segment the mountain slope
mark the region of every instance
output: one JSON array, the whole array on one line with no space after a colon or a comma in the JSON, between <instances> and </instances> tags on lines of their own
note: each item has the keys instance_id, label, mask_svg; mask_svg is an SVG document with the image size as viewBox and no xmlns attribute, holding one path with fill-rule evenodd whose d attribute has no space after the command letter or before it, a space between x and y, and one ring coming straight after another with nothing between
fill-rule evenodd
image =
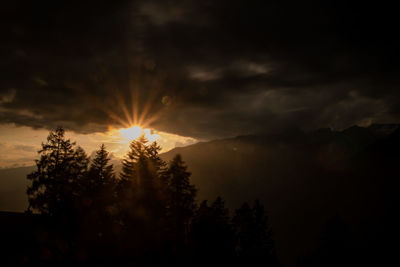
<instances>
[{"instance_id":1,"label":"mountain slope","mask_svg":"<svg viewBox=\"0 0 400 267\"><path fill-rule=\"evenodd\" d=\"M212 201L218 196L223 196L232 212L245 201L252 201L256 198L261 199L269 213L280 261L285 266L294 266L299 258L314 253L320 244L326 224L332 218L340 218L352 234L350 238L356 249L376 255L375 251L384 248L389 251L382 236L391 236L397 222L393 217L395 206L398 202L397 189L399 187L397 165L400 159L400 130L398 125L373 125L367 128L355 126L341 131L322 129L306 134L299 131L292 131L277 135L240 136L235 138L199 143L186 147L176 148L160 156L168 162L176 154L180 153L192 173L192 181L199 190L198 200L207 199ZM28 183L26 176L34 167L0 170L0 210L21 211L25 210L27 205L25 190Z\"/></svg>"},{"instance_id":2,"label":"mountain slope","mask_svg":"<svg viewBox=\"0 0 400 267\"><path fill-rule=\"evenodd\" d=\"M175 149L162 155L165 160L169 160L176 154L181 154L192 173L192 181L199 189L199 199L214 199L219 195L225 198L231 210L245 201L251 201L259 197L267 208L277 244L277 249L281 262L288 266L293 265L299 257L311 253L319 244L325 225L331 218L338 216L358 235L363 236L368 227L375 227L379 216L391 201L390 197L382 202L382 197L393 184L393 179L383 179L374 174L381 172L383 161L385 165L389 160L374 161L375 157L392 159L393 153L389 155L384 151L377 149L383 147L392 147L392 143L399 142L397 125L373 125L367 128L354 126L339 132L325 129L306 134L299 132L292 132L281 135L247 136L196 144L191 146ZM385 167L384 176L391 176L395 167L392 163Z\"/></svg>"}]
</instances>

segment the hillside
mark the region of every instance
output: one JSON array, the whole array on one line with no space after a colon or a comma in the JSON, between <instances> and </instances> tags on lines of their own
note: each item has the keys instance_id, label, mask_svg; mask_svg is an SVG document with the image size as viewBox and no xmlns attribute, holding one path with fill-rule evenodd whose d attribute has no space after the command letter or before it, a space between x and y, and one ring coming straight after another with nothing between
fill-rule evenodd
<instances>
[{"instance_id":1,"label":"hillside","mask_svg":"<svg viewBox=\"0 0 400 267\"><path fill-rule=\"evenodd\" d=\"M337 216L348 226L355 236L363 237L368 233L373 240L377 227L384 215L389 213L394 194L390 189L396 184L395 162L399 157L393 150L399 149L398 125L373 125L367 128L353 126L340 132L323 129L307 134L295 131L280 135L246 136L195 144L191 146L175 149L163 155L164 160L169 160L176 154L180 153L192 172L192 180L199 189L199 199L214 199L218 195L223 196L231 210L246 200L261 199L269 211L271 223L275 236L278 254L285 265L294 265L300 256L308 254L318 247L328 221Z\"/></svg>"},{"instance_id":2,"label":"hillside","mask_svg":"<svg viewBox=\"0 0 400 267\"><path fill-rule=\"evenodd\" d=\"M245 201L262 200L268 210L279 257L283 266L294 266L298 260L317 251L326 230L327 223L333 218L339 218L351 234L342 242L356 244L348 250L357 252L355 248L364 252L377 250L376 243L383 251L386 240L380 237L390 234L395 224L392 217L394 204L398 202L396 190L398 186L396 165L399 160L400 132L398 125L373 125L367 128L353 127L340 131L322 129L306 134L300 131L292 131L277 135L254 135L204 142L185 147L176 148L160 156L168 162L175 154L181 154L192 173L192 181L199 190L198 200L207 199L212 201L218 196L223 196L231 212ZM15 211L23 211L26 207L25 189L28 183L26 176L34 167L17 168L0 170L0 210Z\"/></svg>"}]
</instances>

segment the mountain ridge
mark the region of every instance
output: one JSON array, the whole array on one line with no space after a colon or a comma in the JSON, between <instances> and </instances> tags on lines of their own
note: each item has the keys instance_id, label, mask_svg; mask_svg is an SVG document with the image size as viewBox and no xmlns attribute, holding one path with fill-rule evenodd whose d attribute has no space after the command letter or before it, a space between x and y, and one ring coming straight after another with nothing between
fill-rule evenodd
<instances>
[{"instance_id":1,"label":"mountain ridge","mask_svg":"<svg viewBox=\"0 0 400 267\"><path fill-rule=\"evenodd\" d=\"M379 226L381 218L390 218L390 213L398 184L397 179L396 162L400 159L396 152L400 150L400 129L398 124L380 124L367 127L354 126L340 131L334 131L330 129L321 129L307 133L295 131L278 134L247 135L198 143L185 147L178 147L160 155L165 161L169 161L177 154L181 154L192 175L191 179L198 189L198 200L207 199L212 201L218 196L223 196L232 213L244 201L252 201L257 198L261 200L269 212L271 224L276 241L278 256L285 266L294 266L297 259L302 255L312 253L318 245L326 222L337 215L354 231L354 235L364 237L366 232ZM26 202L25 190L28 183L25 175L33 170L34 166L14 169L0 170L0 188L4 190L6 180L14 189L9 188L10 194L1 194L0 211L7 203L13 207L5 209L11 211L23 211L22 203ZM9 182L13 175L18 175L19 183L15 181ZM368 233L373 237L378 233Z\"/></svg>"}]
</instances>

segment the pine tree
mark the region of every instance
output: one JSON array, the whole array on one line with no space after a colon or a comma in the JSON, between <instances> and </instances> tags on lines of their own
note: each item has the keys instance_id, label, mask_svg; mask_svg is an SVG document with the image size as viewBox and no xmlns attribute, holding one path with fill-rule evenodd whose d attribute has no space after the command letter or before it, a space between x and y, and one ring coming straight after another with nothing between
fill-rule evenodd
<instances>
[{"instance_id":1,"label":"pine tree","mask_svg":"<svg viewBox=\"0 0 400 267\"><path fill-rule=\"evenodd\" d=\"M236 235L236 250L241 260L251 257L257 247L257 241L259 238L258 233L258 229L256 228L255 217L252 209L246 201L240 208L236 209L232 222L235 229Z\"/></svg>"},{"instance_id":2,"label":"pine tree","mask_svg":"<svg viewBox=\"0 0 400 267\"><path fill-rule=\"evenodd\" d=\"M168 192L168 199L167 210L169 222L172 227L172 232L174 233L175 245L182 245L187 240L190 221L195 211L196 207L195 198L197 189L192 185L191 185L189 180L191 173L187 171L187 167L178 153L170 163L166 172Z\"/></svg>"},{"instance_id":3,"label":"pine tree","mask_svg":"<svg viewBox=\"0 0 400 267\"><path fill-rule=\"evenodd\" d=\"M113 165L109 163L110 159L109 157L109 153L107 152L104 144L102 144L99 149L96 153L95 157L92 159L88 174L88 178L86 182L86 196L90 202L96 202L92 205L99 208L97 208L97 213L103 213L107 211L111 213L115 200L115 192L116 180Z\"/></svg>"},{"instance_id":4,"label":"pine tree","mask_svg":"<svg viewBox=\"0 0 400 267\"><path fill-rule=\"evenodd\" d=\"M155 243L160 241L163 234L164 228L166 209L165 201L166 199L165 181L163 181L165 170L165 164L161 159L158 154L161 149L156 142L150 143L143 135L131 142L130 149L127 154L122 163L122 169L118 186L118 198L120 219L126 232L125 238L136 238L143 237L142 241L143 247L147 246L143 243L149 243L148 246L157 247Z\"/></svg>"},{"instance_id":5,"label":"pine tree","mask_svg":"<svg viewBox=\"0 0 400 267\"><path fill-rule=\"evenodd\" d=\"M212 211L215 222L215 227L214 232L216 242L214 243L218 244L219 248L223 254L227 255L233 252L234 246L234 240L232 226L230 222L229 211L225 206L225 202L221 197L217 197L211 206Z\"/></svg>"},{"instance_id":6,"label":"pine tree","mask_svg":"<svg viewBox=\"0 0 400 267\"><path fill-rule=\"evenodd\" d=\"M43 214L54 215L65 213L70 213L74 211L80 192L80 181L84 176L87 169L88 159L82 148L73 149L75 144L68 139L65 139L65 131L60 127L51 132L47 138L47 142L42 144L42 149L38 152L40 155L40 159L36 161L37 170L26 176L32 183L27 190L29 205L28 210L33 210Z\"/></svg>"},{"instance_id":7,"label":"pine tree","mask_svg":"<svg viewBox=\"0 0 400 267\"><path fill-rule=\"evenodd\" d=\"M246 201L240 208L236 209L232 222L236 232L236 244L237 242L236 249L239 254L245 254L248 249L252 249L254 241L252 240L255 238L256 232L254 227L255 225L255 221L252 209Z\"/></svg>"},{"instance_id":8,"label":"pine tree","mask_svg":"<svg viewBox=\"0 0 400 267\"><path fill-rule=\"evenodd\" d=\"M121 180L130 182L139 186L146 186L150 185L154 182L153 178L156 178L161 172L165 166L165 164L161 159L158 154L161 149L156 142L149 143L147 139L142 135L137 139L132 141L130 144L129 150L126 156L122 162L122 169L120 175Z\"/></svg>"},{"instance_id":9,"label":"pine tree","mask_svg":"<svg viewBox=\"0 0 400 267\"><path fill-rule=\"evenodd\" d=\"M193 219L193 222L191 226L191 238L192 244L194 251L200 254L208 252L209 247L210 237L212 238L212 233L210 234L211 229L213 224L212 215L212 211L208 204L207 200L203 200L200 204Z\"/></svg>"},{"instance_id":10,"label":"pine tree","mask_svg":"<svg viewBox=\"0 0 400 267\"><path fill-rule=\"evenodd\" d=\"M223 199L221 197L217 197L215 201L213 202L211 206L214 216L218 222L222 225L225 224L229 224L229 212L228 208L225 207L225 203Z\"/></svg>"},{"instance_id":11,"label":"pine tree","mask_svg":"<svg viewBox=\"0 0 400 267\"><path fill-rule=\"evenodd\" d=\"M253 207L251 207L245 202L240 208L236 210L232 221L236 234L236 249L240 262L249 264L262 263L268 266L272 266L276 265L276 259L273 240L272 239L272 232L268 223L268 217L262 204L257 199L254 203Z\"/></svg>"},{"instance_id":12,"label":"pine tree","mask_svg":"<svg viewBox=\"0 0 400 267\"><path fill-rule=\"evenodd\" d=\"M140 159L146 157L146 151L145 146L147 142L147 141L144 136L142 136L138 138L138 139L131 142L129 148L130 149L126 155L122 162L122 169L120 175L121 180L125 182L129 182L133 183L134 182L139 183L139 181L134 181L132 180L136 179L137 173L137 164L139 163Z\"/></svg>"},{"instance_id":13,"label":"pine tree","mask_svg":"<svg viewBox=\"0 0 400 267\"><path fill-rule=\"evenodd\" d=\"M259 240L258 241L258 245L260 249L260 253L267 253L268 255L272 255L274 251L274 244L272 238L272 231L269 226L268 216L266 212L264 207L258 199L254 202L253 208L253 212L255 220L255 226L256 230L258 233Z\"/></svg>"},{"instance_id":14,"label":"pine tree","mask_svg":"<svg viewBox=\"0 0 400 267\"><path fill-rule=\"evenodd\" d=\"M205 254L208 258L212 258L221 264L233 256L234 248L234 242L232 227L230 223L229 210L225 207L225 203L221 197L219 197L208 207L207 201L203 201L197 211L193 221L192 234L193 243L196 253Z\"/></svg>"},{"instance_id":15,"label":"pine tree","mask_svg":"<svg viewBox=\"0 0 400 267\"><path fill-rule=\"evenodd\" d=\"M106 148L104 144L102 144L96 154L90 165L89 173L104 183L111 181L113 181L115 178L114 168L112 164L109 164L110 158L109 159L109 154L106 150Z\"/></svg>"},{"instance_id":16,"label":"pine tree","mask_svg":"<svg viewBox=\"0 0 400 267\"><path fill-rule=\"evenodd\" d=\"M83 240L80 242L83 246L105 250L100 257L106 256L110 251L110 246L116 238L112 231L117 224L117 218L116 196L115 192L116 186L116 180L114 172L113 165L109 164L110 158L103 143L96 152L95 156L91 161L90 167L85 178L81 182L81 202L79 208L79 222L80 230L79 237ZM94 256L98 259L98 255Z\"/></svg>"}]
</instances>

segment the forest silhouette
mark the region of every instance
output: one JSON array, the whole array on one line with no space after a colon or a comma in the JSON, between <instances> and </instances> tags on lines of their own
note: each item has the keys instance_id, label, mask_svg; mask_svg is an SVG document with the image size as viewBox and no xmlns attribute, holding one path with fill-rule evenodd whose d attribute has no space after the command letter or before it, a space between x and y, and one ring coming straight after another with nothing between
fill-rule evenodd
<instances>
[{"instance_id":1,"label":"forest silhouette","mask_svg":"<svg viewBox=\"0 0 400 267\"><path fill-rule=\"evenodd\" d=\"M189 182L191 174L181 156L177 154L168 164L159 157L160 148L156 142L149 143L143 135L130 143L129 150L122 162L122 170L117 176L105 146L101 145L93 158L89 158L83 149L65 137L64 129L58 128L49 134L39 153L39 157L36 161L36 170L26 176L31 183L27 190L29 205L25 215L29 227L8 239L23 241L24 245L11 244L5 260L6 265L69 265L94 264L119 266L126 265L136 266L163 265L201 266L211 264L240 266L247 265L278 266L268 217L263 205L256 199L252 205L245 203L231 214L225 206L224 200L220 197L211 202L204 200L198 204L196 197L197 188Z\"/></svg>"},{"instance_id":2,"label":"forest silhouette","mask_svg":"<svg viewBox=\"0 0 400 267\"><path fill-rule=\"evenodd\" d=\"M84 150L66 138L63 128L51 131L40 152L35 167L26 168L22 178L28 182L29 207L26 213L0 212L1 262L4 266L71 265L84 265L91 264L121 266L178 265L285 266L385 266L397 261L397 246L392 243L398 238L398 170L400 130L396 125L374 125L367 128L354 127L338 132L323 129L310 133L294 132L273 136L247 136L199 144L174 150L160 155L157 143L148 142L143 136L133 141L121 165L113 159L103 144L89 159Z\"/></svg>"}]
</instances>

